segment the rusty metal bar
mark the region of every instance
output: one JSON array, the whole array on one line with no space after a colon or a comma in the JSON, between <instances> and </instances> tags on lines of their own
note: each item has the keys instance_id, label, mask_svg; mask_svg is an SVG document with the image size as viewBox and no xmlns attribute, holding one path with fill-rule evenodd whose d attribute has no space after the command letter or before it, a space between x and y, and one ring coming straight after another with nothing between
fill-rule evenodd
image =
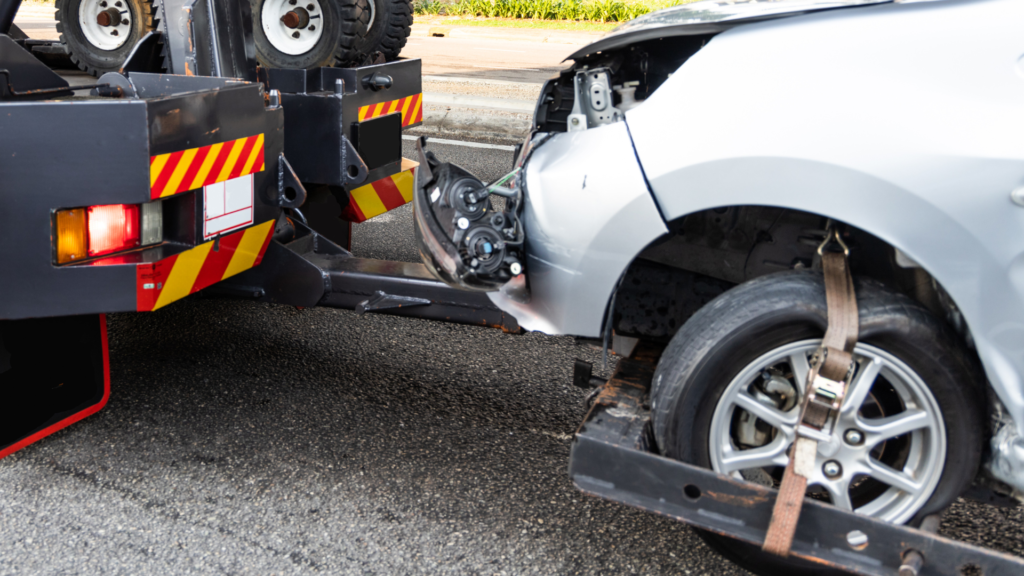
<instances>
[{"instance_id":1,"label":"rusty metal bar","mask_svg":"<svg viewBox=\"0 0 1024 576\"><path fill-rule=\"evenodd\" d=\"M642 509L759 546L764 540L777 491L651 453L647 396L657 357L642 348L634 357L621 361L612 379L601 390L573 442L569 474L576 486L585 493ZM972 565L987 576L1024 574L1024 559L937 536L933 519L922 530L889 524L808 499L804 505L792 550L794 556L852 573L877 576L897 574L911 563L917 573L956 576Z\"/></svg>"}]
</instances>

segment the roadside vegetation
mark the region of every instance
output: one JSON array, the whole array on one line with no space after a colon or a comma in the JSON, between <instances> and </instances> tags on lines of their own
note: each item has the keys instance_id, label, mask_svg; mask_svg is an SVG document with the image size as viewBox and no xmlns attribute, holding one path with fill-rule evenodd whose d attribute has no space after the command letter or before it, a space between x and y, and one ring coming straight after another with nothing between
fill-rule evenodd
<instances>
[{"instance_id":1,"label":"roadside vegetation","mask_svg":"<svg viewBox=\"0 0 1024 576\"><path fill-rule=\"evenodd\" d=\"M675 5L688 3L695 0L414 0L414 10L416 15L429 16L456 16L549 21L566 21L607 23L626 22L644 14Z\"/></svg>"}]
</instances>

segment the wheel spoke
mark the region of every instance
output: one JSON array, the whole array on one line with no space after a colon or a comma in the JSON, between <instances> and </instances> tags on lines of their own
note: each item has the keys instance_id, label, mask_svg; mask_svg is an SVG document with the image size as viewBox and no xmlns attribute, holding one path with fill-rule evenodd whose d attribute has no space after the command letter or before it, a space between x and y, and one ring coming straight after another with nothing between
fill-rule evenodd
<instances>
[{"instance_id":1,"label":"wheel spoke","mask_svg":"<svg viewBox=\"0 0 1024 576\"><path fill-rule=\"evenodd\" d=\"M802 352L798 352L789 356L789 361L790 365L793 370L793 377L802 398L806 388L807 380L810 367L806 353Z\"/></svg>"},{"instance_id":2,"label":"wheel spoke","mask_svg":"<svg viewBox=\"0 0 1024 576\"><path fill-rule=\"evenodd\" d=\"M839 480L835 481L827 481L822 483L822 487L828 491L833 505L844 510L853 511L853 506L849 494L849 483L844 480Z\"/></svg>"},{"instance_id":3,"label":"wheel spoke","mask_svg":"<svg viewBox=\"0 0 1024 576\"><path fill-rule=\"evenodd\" d=\"M851 416L856 414L864 403L883 365L883 361L876 358L870 362L861 366L848 387L841 411L843 415Z\"/></svg>"},{"instance_id":4,"label":"wheel spoke","mask_svg":"<svg viewBox=\"0 0 1024 576\"><path fill-rule=\"evenodd\" d=\"M886 418L874 419L858 419L858 425L866 434L865 443L869 446L873 446L883 441L903 435L929 426L931 419L927 412L919 409L912 409Z\"/></svg>"},{"instance_id":5,"label":"wheel spoke","mask_svg":"<svg viewBox=\"0 0 1024 576\"><path fill-rule=\"evenodd\" d=\"M894 469L873 459L868 459L867 464L867 472L872 478L890 486L911 494L916 494L920 492L922 488L920 483L905 473Z\"/></svg>"},{"instance_id":6,"label":"wheel spoke","mask_svg":"<svg viewBox=\"0 0 1024 576\"><path fill-rule=\"evenodd\" d=\"M796 425L798 417L797 411L783 412L760 402L748 394L744 391L740 391L737 395L735 401L737 405L747 411L776 428L792 428Z\"/></svg>"},{"instance_id":7,"label":"wheel spoke","mask_svg":"<svg viewBox=\"0 0 1024 576\"><path fill-rule=\"evenodd\" d=\"M771 443L761 447L745 450L735 450L730 448L725 451L720 466L720 472L725 474L748 469L775 466L785 466L789 463L786 451L788 444L783 435L779 434Z\"/></svg>"}]
</instances>

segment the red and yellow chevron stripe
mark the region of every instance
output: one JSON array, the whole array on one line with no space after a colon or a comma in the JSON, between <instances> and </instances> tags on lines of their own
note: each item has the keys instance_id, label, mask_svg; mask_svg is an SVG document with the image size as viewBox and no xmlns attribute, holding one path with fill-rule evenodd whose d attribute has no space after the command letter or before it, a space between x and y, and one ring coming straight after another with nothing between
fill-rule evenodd
<instances>
[{"instance_id":1,"label":"red and yellow chevron stripe","mask_svg":"<svg viewBox=\"0 0 1024 576\"><path fill-rule=\"evenodd\" d=\"M389 114L400 112L402 117L402 126L406 127L421 123L423 119L422 106L422 93L396 100L360 107L358 114L358 119L360 122L380 117Z\"/></svg>"},{"instance_id":2,"label":"red and yellow chevron stripe","mask_svg":"<svg viewBox=\"0 0 1024 576\"><path fill-rule=\"evenodd\" d=\"M215 241L208 242L155 263L137 266L137 310L141 312L156 310L225 279L259 265L269 245L274 228L274 221L272 220L220 238L218 247L214 250Z\"/></svg>"},{"instance_id":3,"label":"red and yellow chevron stripe","mask_svg":"<svg viewBox=\"0 0 1024 576\"><path fill-rule=\"evenodd\" d=\"M408 159L403 158L401 172L365 185L349 192L349 204L343 209L342 218L349 221L359 223L399 207L413 200L413 191L415 183L415 173L418 163Z\"/></svg>"},{"instance_id":4,"label":"red and yellow chevron stripe","mask_svg":"<svg viewBox=\"0 0 1024 576\"><path fill-rule=\"evenodd\" d=\"M203 147L151 157L151 199L159 199L265 170L264 153L264 134L258 135Z\"/></svg>"}]
</instances>

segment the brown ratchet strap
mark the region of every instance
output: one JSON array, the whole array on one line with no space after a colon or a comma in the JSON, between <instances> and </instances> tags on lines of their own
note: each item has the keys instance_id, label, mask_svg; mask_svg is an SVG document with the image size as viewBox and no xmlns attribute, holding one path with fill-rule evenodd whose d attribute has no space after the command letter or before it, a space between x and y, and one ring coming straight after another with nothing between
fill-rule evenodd
<instances>
[{"instance_id":1,"label":"brown ratchet strap","mask_svg":"<svg viewBox=\"0 0 1024 576\"><path fill-rule=\"evenodd\" d=\"M841 239L837 230L833 228L817 251L821 257L825 284L828 326L823 341L812 359L806 387L807 392L797 427L797 434L781 484L764 544L763 550L784 557L789 555L807 486L808 478L812 475L819 441L828 441L830 433L826 428L830 416L841 407L849 380L855 366L852 353L859 333L858 309L852 278L848 264L848 249ZM823 250L833 240L843 248L843 252L829 252Z\"/></svg>"}]
</instances>

